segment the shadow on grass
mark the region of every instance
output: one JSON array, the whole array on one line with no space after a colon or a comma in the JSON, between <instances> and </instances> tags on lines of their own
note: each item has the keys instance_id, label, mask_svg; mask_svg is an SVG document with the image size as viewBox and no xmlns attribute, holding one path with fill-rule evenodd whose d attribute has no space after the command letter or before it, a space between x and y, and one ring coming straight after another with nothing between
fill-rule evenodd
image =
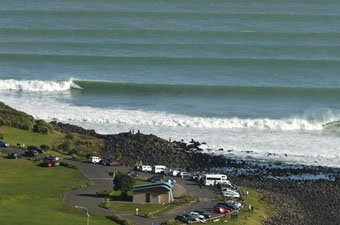
<instances>
[{"instance_id":1,"label":"shadow on grass","mask_svg":"<svg viewBox=\"0 0 340 225\"><path fill-rule=\"evenodd\" d=\"M119 201L132 202L133 200L132 196L123 197L121 196L110 196L110 198L108 198L112 201Z\"/></svg>"}]
</instances>

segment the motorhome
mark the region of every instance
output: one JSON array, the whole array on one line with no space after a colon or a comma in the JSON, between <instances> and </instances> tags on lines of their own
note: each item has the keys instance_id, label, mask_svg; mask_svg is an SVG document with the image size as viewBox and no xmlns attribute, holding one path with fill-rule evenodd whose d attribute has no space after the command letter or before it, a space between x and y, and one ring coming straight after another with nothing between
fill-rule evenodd
<instances>
[{"instance_id":1,"label":"motorhome","mask_svg":"<svg viewBox=\"0 0 340 225\"><path fill-rule=\"evenodd\" d=\"M95 164L100 162L101 160L101 158L97 156L89 156L88 158L88 162L93 163Z\"/></svg>"},{"instance_id":2,"label":"motorhome","mask_svg":"<svg viewBox=\"0 0 340 225\"><path fill-rule=\"evenodd\" d=\"M166 166L160 165L155 165L153 168L153 172L156 173L164 173L166 169Z\"/></svg>"},{"instance_id":3,"label":"motorhome","mask_svg":"<svg viewBox=\"0 0 340 225\"><path fill-rule=\"evenodd\" d=\"M144 172L151 172L152 170L152 166L148 165L142 165L140 168L141 171Z\"/></svg>"},{"instance_id":4,"label":"motorhome","mask_svg":"<svg viewBox=\"0 0 340 225\"><path fill-rule=\"evenodd\" d=\"M214 186L218 183L228 182L227 181L227 175L223 174L207 174L203 175L201 179L202 179L202 184L206 186Z\"/></svg>"}]
</instances>

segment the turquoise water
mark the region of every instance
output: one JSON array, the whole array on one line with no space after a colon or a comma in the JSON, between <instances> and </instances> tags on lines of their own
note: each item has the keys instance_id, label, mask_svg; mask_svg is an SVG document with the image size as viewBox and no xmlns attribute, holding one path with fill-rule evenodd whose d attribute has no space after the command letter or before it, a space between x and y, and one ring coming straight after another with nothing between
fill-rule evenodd
<instances>
[{"instance_id":1,"label":"turquoise water","mask_svg":"<svg viewBox=\"0 0 340 225\"><path fill-rule=\"evenodd\" d=\"M0 100L14 107L32 114L38 118L68 122L95 129L103 133L121 132L131 129L140 129L147 133L154 133L163 137L194 139L210 142L210 146L234 150L236 157L244 157L244 149L254 151L252 157L267 159L268 152L277 154L275 160L313 164L340 165L339 133L336 126L327 127L323 125L340 119L340 1L234 1L212 0L162 1L158 0L42 1L0 1Z\"/></svg>"}]
</instances>

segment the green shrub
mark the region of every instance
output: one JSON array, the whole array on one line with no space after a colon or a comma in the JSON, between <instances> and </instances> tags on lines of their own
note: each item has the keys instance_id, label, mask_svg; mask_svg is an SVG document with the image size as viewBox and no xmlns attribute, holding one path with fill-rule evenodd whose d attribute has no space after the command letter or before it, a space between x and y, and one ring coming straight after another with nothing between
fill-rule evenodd
<instances>
[{"instance_id":1,"label":"green shrub","mask_svg":"<svg viewBox=\"0 0 340 225\"><path fill-rule=\"evenodd\" d=\"M120 216L116 215L110 215L112 216L108 216L106 217L117 223L121 225L135 225L135 222L128 220Z\"/></svg>"},{"instance_id":2,"label":"green shrub","mask_svg":"<svg viewBox=\"0 0 340 225\"><path fill-rule=\"evenodd\" d=\"M56 150L61 152L64 154L72 155L76 155L79 157L85 157L89 155L99 155L100 152L104 145L103 140L93 137L85 135L82 135L74 133L70 133L65 135L65 139L64 140L60 145L56 147Z\"/></svg>"},{"instance_id":3,"label":"green shrub","mask_svg":"<svg viewBox=\"0 0 340 225\"><path fill-rule=\"evenodd\" d=\"M45 134L48 134L53 133L53 129L52 125L49 124L42 120L37 120L34 126L33 127L33 132Z\"/></svg>"},{"instance_id":4,"label":"green shrub","mask_svg":"<svg viewBox=\"0 0 340 225\"><path fill-rule=\"evenodd\" d=\"M65 162L60 162L60 166L66 167L69 168L78 170L78 167L69 163Z\"/></svg>"},{"instance_id":5,"label":"green shrub","mask_svg":"<svg viewBox=\"0 0 340 225\"><path fill-rule=\"evenodd\" d=\"M175 199L173 203L177 205L188 204L189 204L194 201L197 201L198 199L199 198L189 195L185 195L187 196L180 197Z\"/></svg>"}]
</instances>

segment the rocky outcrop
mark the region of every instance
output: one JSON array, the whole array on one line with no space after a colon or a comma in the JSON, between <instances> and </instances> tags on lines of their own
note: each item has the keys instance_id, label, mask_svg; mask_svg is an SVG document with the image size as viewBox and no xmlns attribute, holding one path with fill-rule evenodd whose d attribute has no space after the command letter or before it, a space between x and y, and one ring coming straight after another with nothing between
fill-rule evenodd
<instances>
[{"instance_id":1,"label":"rocky outcrop","mask_svg":"<svg viewBox=\"0 0 340 225\"><path fill-rule=\"evenodd\" d=\"M79 134L92 136L97 137L97 136L99 137L102 135L98 135L93 129L89 130L83 128L75 125L61 123L61 122L52 121L50 124L52 124L56 130L57 130L64 133L77 133Z\"/></svg>"},{"instance_id":2,"label":"rocky outcrop","mask_svg":"<svg viewBox=\"0 0 340 225\"><path fill-rule=\"evenodd\" d=\"M129 133L122 133L114 135L108 135L104 136L105 142L105 148L102 152L103 157L113 158L117 155L121 157L120 161L124 164L129 165L133 165L137 162L142 161L143 164L156 165L160 164L175 168L183 168L189 170L203 170L214 167L222 167L226 166L226 159L222 156L217 156L205 154L198 151L192 150L192 146L188 146L184 143L180 142L170 142L151 134L147 135L140 133L135 134Z\"/></svg>"},{"instance_id":3,"label":"rocky outcrop","mask_svg":"<svg viewBox=\"0 0 340 225\"><path fill-rule=\"evenodd\" d=\"M101 157L118 160L123 164L132 166L136 163L142 161L143 164L156 165L160 164L170 167L187 169L188 170L204 170L215 167L226 167L226 159L222 156L217 156L201 153L198 142L194 142L188 145L183 142L170 142L151 134L149 135L143 134L139 132L133 134L130 132L111 135L102 135L98 134L93 130L87 130L77 126L55 122L51 122L57 130L66 133L75 133L92 136L104 140L104 147L101 153Z\"/></svg>"}]
</instances>

